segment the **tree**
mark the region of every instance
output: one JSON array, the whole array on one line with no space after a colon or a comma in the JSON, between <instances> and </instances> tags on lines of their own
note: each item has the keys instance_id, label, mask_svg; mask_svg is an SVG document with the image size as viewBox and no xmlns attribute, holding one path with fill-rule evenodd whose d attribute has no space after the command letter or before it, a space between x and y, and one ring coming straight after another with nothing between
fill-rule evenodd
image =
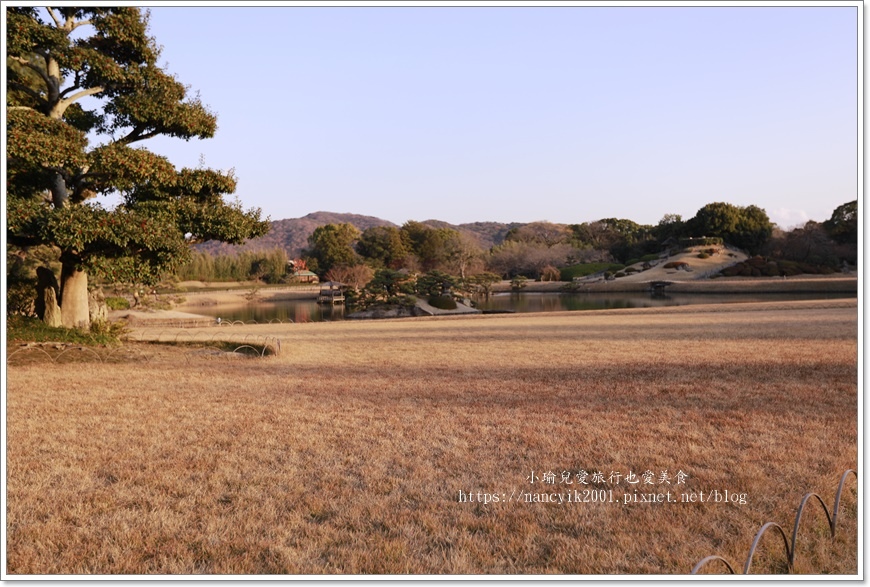
<instances>
[{"instance_id":1,"label":"tree","mask_svg":"<svg viewBox=\"0 0 870 587\"><path fill-rule=\"evenodd\" d=\"M491 294L493 285L501 281L501 277L496 274L488 272L483 272L469 277L464 280L463 287L473 294L483 294L487 302Z\"/></svg>"},{"instance_id":2,"label":"tree","mask_svg":"<svg viewBox=\"0 0 870 587\"><path fill-rule=\"evenodd\" d=\"M838 263L835 244L822 224L814 221L808 221L802 227L794 229L785 235L785 242L782 248L782 255L784 259L800 262L837 267Z\"/></svg>"},{"instance_id":3,"label":"tree","mask_svg":"<svg viewBox=\"0 0 870 587\"><path fill-rule=\"evenodd\" d=\"M492 248L488 263L489 267L493 272L511 278L520 274L527 277L538 278L544 268L551 265L558 267L565 266L570 258L575 258L578 251L565 243L549 247L543 244L513 241L506 241L500 245Z\"/></svg>"},{"instance_id":4,"label":"tree","mask_svg":"<svg viewBox=\"0 0 870 587\"><path fill-rule=\"evenodd\" d=\"M363 232L356 245L356 250L360 255L373 262L374 266L398 269L402 267L409 253L408 236L398 228L393 226L378 226L368 228Z\"/></svg>"},{"instance_id":5,"label":"tree","mask_svg":"<svg viewBox=\"0 0 870 587\"><path fill-rule=\"evenodd\" d=\"M483 262L482 258L483 250L478 240L473 236L467 233L455 231L451 231L446 234L444 249L445 247L446 265L448 270L463 279L472 271L483 268Z\"/></svg>"},{"instance_id":6,"label":"tree","mask_svg":"<svg viewBox=\"0 0 870 587\"><path fill-rule=\"evenodd\" d=\"M459 244L454 245L460 237L458 231L448 228L433 228L425 224L415 221L408 221L403 225L401 230L405 235L411 251L417 258L423 271L438 269L447 270L451 260L451 254L456 250L467 250L466 246Z\"/></svg>"},{"instance_id":7,"label":"tree","mask_svg":"<svg viewBox=\"0 0 870 587\"><path fill-rule=\"evenodd\" d=\"M530 223L510 229L505 236L505 241L515 241L540 244L550 247L559 244L570 243L572 232L571 228L567 225L558 224L542 221Z\"/></svg>"},{"instance_id":8,"label":"tree","mask_svg":"<svg viewBox=\"0 0 870 587\"><path fill-rule=\"evenodd\" d=\"M390 304L408 302L408 296L414 293L415 284L413 278L402 272L390 269L381 269L376 271L374 276L365 287L360 305L364 307L372 304L385 303Z\"/></svg>"},{"instance_id":9,"label":"tree","mask_svg":"<svg viewBox=\"0 0 870 587\"><path fill-rule=\"evenodd\" d=\"M287 273L288 263L288 258L285 249L277 248L271 251L259 253L251 253L247 254L251 257L250 264L250 268L248 272L248 278L255 280L262 280L267 283L274 284L279 283L283 280Z\"/></svg>"},{"instance_id":10,"label":"tree","mask_svg":"<svg viewBox=\"0 0 870 587\"><path fill-rule=\"evenodd\" d=\"M659 244L671 238L679 238L683 236L685 225L681 215L669 213L664 215L657 225L653 229L653 233Z\"/></svg>"},{"instance_id":11,"label":"tree","mask_svg":"<svg viewBox=\"0 0 870 587\"><path fill-rule=\"evenodd\" d=\"M829 219L823 223L825 229L833 240L841 244L853 244L857 245L858 237L858 204L857 200L853 200L836 208Z\"/></svg>"},{"instance_id":12,"label":"tree","mask_svg":"<svg viewBox=\"0 0 870 587\"><path fill-rule=\"evenodd\" d=\"M341 265L331 268L325 277L329 281L337 282L348 286L356 290L362 289L374 276L374 270L369 266L362 264L350 266Z\"/></svg>"},{"instance_id":13,"label":"tree","mask_svg":"<svg viewBox=\"0 0 870 587\"><path fill-rule=\"evenodd\" d=\"M448 295L457 284L457 280L450 275L436 270L434 270L426 274L417 278L416 285L416 291L419 295L426 296L437 296Z\"/></svg>"},{"instance_id":14,"label":"tree","mask_svg":"<svg viewBox=\"0 0 870 587\"><path fill-rule=\"evenodd\" d=\"M647 225L641 225L628 219L606 218L594 222L570 225L574 245L578 247L586 247L594 250L605 251L623 262L630 258L641 255L649 249L658 249L658 244L653 240L655 227Z\"/></svg>"},{"instance_id":15,"label":"tree","mask_svg":"<svg viewBox=\"0 0 870 587\"><path fill-rule=\"evenodd\" d=\"M347 223L340 224L329 224L316 228L309 238L310 249L308 251L309 256L316 261L317 270L321 275L325 275L334 267L342 265L354 265L358 263L358 259L354 244L360 236L360 232L354 225Z\"/></svg>"},{"instance_id":16,"label":"tree","mask_svg":"<svg viewBox=\"0 0 870 587\"><path fill-rule=\"evenodd\" d=\"M548 265L541 270L540 281L559 281L561 277L561 273L559 269L551 265Z\"/></svg>"},{"instance_id":17,"label":"tree","mask_svg":"<svg viewBox=\"0 0 870 587\"><path fill-rule=\"evenodd\" d=\"M686 223L686 230L693 237L719 237L728 243L745 250L751 254L757 254L772 235L773 226L764 210L754 205L742 207L727 203L718 202L705 205L699 210L695 216Z\"/></svg>"},{"instance_id":18,"label":"tree","mask_svg":"<svg viewBox=\"0 0 870 587\"><path fill-rule=\"evenodd\" d=\"M161 50L147 33L148 17L137 8L52 8L10 7L7 14L7 242L23 248L46 244L59 250L61 269L59 296L63 326L88 328L88 274L96 274L110 281L153 283L189 258L189 244L207 240L237 243L267 233L269 226L257 210L244 211L238 202L226 203L223 196L235 192L236 182L233 172L204 169L177 169L166 159L134 144L160 135L184 139L213 137L217 118L177 80L156 65ZM112 209L102 206L96 197L119 194L121 203ZM87 96L97 101L96 109L86 110L82 105Z\"/></svg>"}]
</instances>

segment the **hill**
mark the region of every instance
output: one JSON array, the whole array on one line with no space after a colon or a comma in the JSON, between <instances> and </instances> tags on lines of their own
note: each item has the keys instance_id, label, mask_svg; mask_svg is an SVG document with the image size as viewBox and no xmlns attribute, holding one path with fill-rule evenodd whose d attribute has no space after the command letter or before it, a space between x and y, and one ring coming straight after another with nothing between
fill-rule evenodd
<instances>
[{"instance_id":1,"label":"hill","mask_svg":"<svg viewBox=\"0 0 870 587\"><path fill-rule=\"evenodd\" d=\"M308 246L308 238L316 228L329 224L350 223L361 231L377 226L397 226L392 222L374 217L355 214L326 212L321 211L312 213L300 218L279 220L271 222L272 227L269 233L262 237L251 240L242 245L231 245L214 241L209 241L196 246L197 251L207 252L214 255L235 253L243 251L251 251L272 250L278 248L283 248L291 258L300 257L303 249Z\"/></svg>"},{"instance_id":2,"label":"hill","mask_svg":"<svg viewBox=\"0 0 870 587\"><path fill-rule=\"evenodd\" d=\"M506 234L513 228L520 227L525 223L474 222L455 225L439 220L427 220L422 223L435 228L449 228L473 236L480 244L484 248L488 249L504 242Z\"/></svg>"},{"instance_id":3,"label":"hill","mask_svg":"<svg viewBox=\"0 0 870 587\"><path fill-rule=\"evenodd\" d=\"M290 257L298 257L308 245L308 238L318 227L330 224L350 223L362 232L369 228L379 226L398 226L392 222L375 217L355 214L318 211L299 218L271 221L272 228L267 235L249 241L243 245L231 245L214 241L210 241L195 246L196 250L214 255L223 255L246 251L259 251L283 248ZM509 230L522 225L521 223L478 222L456 225L438 220L428 220L421 222L434 228L450 228L473 236L485 249L501 243Z\"/></svg>"}]
</instances>

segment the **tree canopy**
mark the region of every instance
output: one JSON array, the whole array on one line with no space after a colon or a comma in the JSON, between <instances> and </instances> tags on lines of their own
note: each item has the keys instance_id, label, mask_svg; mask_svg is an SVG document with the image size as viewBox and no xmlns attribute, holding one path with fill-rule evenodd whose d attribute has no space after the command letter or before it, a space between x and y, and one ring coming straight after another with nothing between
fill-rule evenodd
<instances>
[{"instance_id":1,"label":"tree canopy","mask_svg":"<svg viewBox=\"0 0 870 587\"><path fill-rule=\"evenodd\" d=\"M858 238L858 200L853 200L837 207L833 212L830 218L822 224L825 229L833 240L841 244L857 244Z\"/></svg>"},{"instance_id":2,"label":"tree canopy","mask_svg":"<svg viewBox=\"0 0 870 587\"><path fill-rule=\"evenodd\" d=\"M325 274L337 266L351 266L357 264L358 258L354 245L361 235L359 230L350 223L329 224L316 228L309 238L309 265L316 273Z\"/></svg>"},{"instance_id":3,"label":"tree canopy","mask_svg":"<svg viewBox=\"0 0 870 587\"><path fill-rule=\"evenodd\" d=\"M716 202L704 206L686 224L686 230L693 237L720 237L726 242L745 250L751 254L757 254L770 237L773 229L773 225L764 210L754 205L743 207L728 203Z\"/></svg>"},{"instance_id":4,"label":"tree canopy","mask_svg":"<svg viewBox=\"0 0 870 587\"><path fill-rule=\"evenodd\" d=\"M395 269L401 268L409 253L409 245L407 234L397 227L391 226L376 226L365 229L356 245L356 251L362 256L368 259L377 266Z\"/></svg>"},{"instance_id":5,"label":"tree canopy","mask_svg":"<svg viewBox=\"0 0 870 587\"><path fill-rule=\"evenodd\" d=\"M166 158L134 145L157 136L206 139L213 136L217 128L216 116L196 97L189 96L187 87L156 65L161 50L148 32L148 15L137 8L68 7L54 8L11 7L7 9L7 238L12 246L50 245L59 249L62 268L59 299L65 326L87 327L87 274L91 271L109 280L150 283L187 260L191 243L209 240L237 243L267 233L269 223L260 219L260 210L243 210L238 202L226 202L223 197L236 191L236 179L232 170L178 169ZM100 203L99 196L120 195L120 203L112 209ZM89 96L96 105L91 111L82 106Z\"/></svg>"}]
</instances>

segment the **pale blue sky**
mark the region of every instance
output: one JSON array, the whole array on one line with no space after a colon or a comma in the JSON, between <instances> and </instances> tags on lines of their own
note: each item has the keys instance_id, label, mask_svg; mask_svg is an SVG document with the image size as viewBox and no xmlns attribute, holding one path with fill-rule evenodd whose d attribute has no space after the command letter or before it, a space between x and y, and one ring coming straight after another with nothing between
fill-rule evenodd
<instances>
[{"instance_id":1,"label":"pale blue sky","mask_svg":"<svg viewBox=\"0 0 870 587\"><path fill-rule=\"evenodd\" d=\"M245 7L151 7L151 33L164 48L161 62L219 115L217 137L205 141L149 140L148 147L169 156L177 166L197 166L201 155L208 167L235 168L240 181L237 194L245 207L259 207L274 220L297 217L319 210L374 215L397 223L435 218L450 222L543 220L572 223L616 216L654 225L666 212L691 217L702 205L716 201L762 206L781 227L828 218L835 207L857 197L857 40L857 7L579 7Z\"/></svg>"}]
</instances>

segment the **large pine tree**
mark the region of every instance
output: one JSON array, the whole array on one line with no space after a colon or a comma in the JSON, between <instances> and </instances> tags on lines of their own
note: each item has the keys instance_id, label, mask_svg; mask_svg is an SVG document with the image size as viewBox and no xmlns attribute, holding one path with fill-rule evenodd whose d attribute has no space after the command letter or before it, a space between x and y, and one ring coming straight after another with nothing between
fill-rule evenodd
<instances>
[{"instance_id":1,"label":"large pine tree","mask_svg":"<svg viewBox=\"0 0 870 587\"><path fill-rule=\"evenodd\" d=\"M148 34L148 15L137 8L51 8L7 7L7 243L20 247L51 245L60 251L61 270L59 298L64 326L82 328L88 327L88 273L96 273L111 281L152 282L187 259L191 243L207 240L237 243L267 233L269 223L260 219L260 210L243 210L237 202L227 202L223 197L236 191L234 173L207 169L176 169L170 161L137 145L142 141L160 135L184 139L213 137L217 118L175 78L158 67L159 48ZM120 203L110 209L99 201L110 194L120 195ZM88 111L82 103L96 103L96 107Z\"/></svg>"}]
</instances>

